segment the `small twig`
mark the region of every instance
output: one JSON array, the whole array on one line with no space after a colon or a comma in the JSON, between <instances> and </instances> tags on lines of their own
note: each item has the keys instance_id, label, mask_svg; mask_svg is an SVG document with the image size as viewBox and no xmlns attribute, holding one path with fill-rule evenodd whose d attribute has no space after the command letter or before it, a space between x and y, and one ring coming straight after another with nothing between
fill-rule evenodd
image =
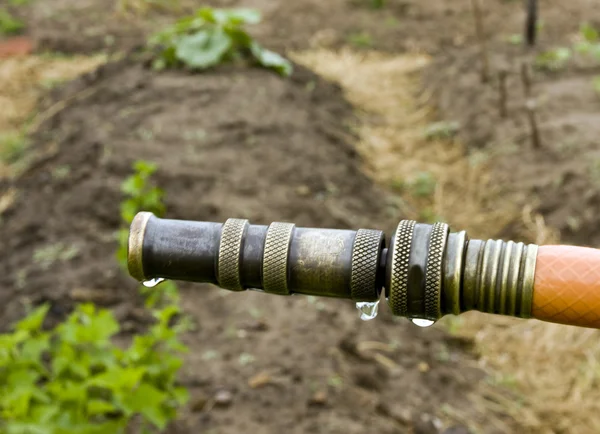
<instances>
[{"instance_id":1,"label":"small twig","mask_svg":"<svg viewBox=\"0 0 600 434\"><path fill-rule=\"evenodd\" d=\"M91 96L99 90L98 86L94 87L85 88L70 96L55 103L37 116L34 122L29 129L30 133L35 133L44 122L53 117L68 107L71 103L82 100Z\"/></svg>"},{"instance_id":2,"label":"small twig","mask_svg":"<svg viewBox=\"0 0 600 434\"><path fill-rule=\"evenodd\" d=\"M526 106L528 118L530 126L532 145L533 149L541 149L541 140L537 123L536 109L537 107L536 101L533 99L528 99L526 102Z\"/></svg>"},{"instance_id":3,"label":"small twig","mask_svg":"<svg viewBox=\"0 0 600 434\"><path fill-rule=\"evenodd\" d=\"M527 14L525 30L527 46L531 47L535 46L537 33L538 9L537 0L527 0Z\"/></svg>"},{"instance_id":4,"label":"small twig","mask_svg":"<svg viewBox=\"0 0 600 434\"><path fill-rule=\"evenodd\" d=\"M521 78L523 86L525 97L527 99L531 97L532 85L531 80L530 67L528 63L524 61L521 65Z\"/></svg>"},{"instance_id":5,"label":"small twig","mask_svg":"<svg viewBox=\"0 0 600 434\"><path fill-rule=\"evenodd\" d=\"M499 109L500 117L505 119L508 115L507 105L508 99L507 88L507 84L508 70L502 69L498 72L499 92Z\"/></svg>"},{"instance_id":6,"label":"small twig","mask_svg":"<svg viewBox=\"0 0 600 434\"><path fill-rule=\"evenodd\" d=\"M476 36L480 45L481 67L481 79L484 83L489 81L490 73L490 66L483 21L483 16L480 4L480 0L471 0L472 8L474 19Z\"/></svg>"},{"instance_id":7,"label":"small twig","mask_svg":"<svg viewBox=\"0 0 600 434\"><path fill-rule=\"evenodd\" d=\"M541 148L541 140L537 123L537 118L536 114L537 104L535 100L532 96L532 83L529 64L526 62L521 63L521 78L526 101L525 106L530 127L530 131L532 146L535 150Z\"/></svg>"}]
</instances>

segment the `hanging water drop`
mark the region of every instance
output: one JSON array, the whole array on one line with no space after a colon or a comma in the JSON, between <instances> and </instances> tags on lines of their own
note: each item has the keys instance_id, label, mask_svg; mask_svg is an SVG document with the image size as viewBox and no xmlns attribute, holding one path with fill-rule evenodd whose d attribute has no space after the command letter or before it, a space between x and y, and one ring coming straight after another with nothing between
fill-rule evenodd
<instances>
[{"instance_id":1,"label":"hanging water drop","mask_svg":"<svg viewBox=\"0 0 600 434\"><path fill-rule=\"evenodd\" d=\"M147 287L148 288L152 288L156 286L166 280L163 278L155 278L150 280L142 282L143 286Z\"/></svg>"},{"instance_id":2,"label":"hanging water drop","mask_svg":"<svg viewBox=\"0 0 600 434\"><path fill-rule=\"evenodd\" d=\"M411 321L414 324L419 327L426 328L431 326L436 323L435 322L435 321L424 319L416 318L411 319Z\"/></svg>"},{"instance_id":3,"label":"hanging water drop","mask_svg":"<svg viewBox=\"0 0 600 434\"><path fill-rule=\"evenodd\" d=\"M364 321L368 321L373 319L377 316L378 312L379 301L374 302L357 302L356 307L360 312L360 319Z\"/></svg>"}]
</instances>

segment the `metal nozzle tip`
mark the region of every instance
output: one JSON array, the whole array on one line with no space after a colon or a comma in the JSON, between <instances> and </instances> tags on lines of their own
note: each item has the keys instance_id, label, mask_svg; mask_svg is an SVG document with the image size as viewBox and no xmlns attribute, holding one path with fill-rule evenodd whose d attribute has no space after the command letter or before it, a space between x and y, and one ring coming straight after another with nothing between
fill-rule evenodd
<instances>
[{"instance_id":1,"label":"metal nozzle tip","mask_svg":"<svg viewBox=\"0 0 600 434\"><path fill-rule=\"evenodd\" d=\"M146 276L144 274L142 252L145 232L148 220L154 215L149 212L141 212L136 215L131 224L128 242L128 253L127 262L129 274L138 281L142 281L146 280Z\"/></svg>"}]
</instances>

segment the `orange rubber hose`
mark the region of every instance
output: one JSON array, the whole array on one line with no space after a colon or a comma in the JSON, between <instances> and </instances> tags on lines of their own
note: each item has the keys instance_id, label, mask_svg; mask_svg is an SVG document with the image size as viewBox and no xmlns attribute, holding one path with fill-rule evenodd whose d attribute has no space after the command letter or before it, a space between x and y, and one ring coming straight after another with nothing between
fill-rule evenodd
<instances>
[{"instance_id":1,"label":"orange rubber hose","mask_svg":"<svg viewBox=\"0 0 600 434\"><path fill-rule=\"evenodd\" d=\"M600 250L588 248L569 246L541 246L538 251L533 293L533 299L532 316L543 321L594 328L600 328Z\"/></svg>"}]
</instances>

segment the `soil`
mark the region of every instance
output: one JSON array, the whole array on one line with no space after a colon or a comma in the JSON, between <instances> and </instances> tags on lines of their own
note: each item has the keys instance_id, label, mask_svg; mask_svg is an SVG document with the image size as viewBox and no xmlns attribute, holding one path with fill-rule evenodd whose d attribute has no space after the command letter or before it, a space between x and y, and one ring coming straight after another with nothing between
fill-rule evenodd
<instances>
[{"instance_id":1,"label":"soil","mask_svg":"<svg viewBox=\"0 0 600 434\"><path fill-rule=\"evenodd\" d=\"M373 9L371 0L330 0L326 2L318 0L286 1L258 0L212 0L206 1L180 0L181 7L149 12L142 16L118 12L117 3L131 4L140 2L120 0L112 2L110 7L96 0L57 0L52 2L42 1L31 2L27 8L12 8L27 22L29 31L36 41L39 50L69 53L86 53L99 50L126 50L143 42L143 36L151 33L175 16L192 11L201 6L255 8L263 12L263 23L250 30L259 40L270 48L280 51L302 49L312 45L336 47L350 44L357 48L374 49L394 52L419 51L436 54L458 47L472 46L474 39L470 2L443 2L416 0L387 0L384 8ZM570 29L573 22L578 23L589 18L590 0L577 0L579 8L572 4L562 6L558 0L544 2L542 16L546 23L552 21L552 27L545 30L544 38L551 41L559 40ZM486 27L489 34L501 39L515 33L521 33L524 25L524 9L515 1L505 0L486 3Z\"/></svg>"},{"instance_id":2,"label":"soil","mask_svg":"<svg viewBox=\"0 0 600 434\"><path fill-rule=\"evenodd\" d=\"M33 164L17 181L0 183L0 194L16 191L16 199L1 216L0 237L5 254L0 261L0 324L5 329L22 314L26 305L50 301L53 322L62 319L78 301L90 300L112 308L127 330L137 330L147 321L135 285L116 264L114 234L120 226L120 185L136 159L158 162L157 182L165 191L169 218L221 221L236 215L264 225L274 220L293 221L300 226L392 228L386 205L388 195L362 173L351 128L354 113L339 88L297 65L293 78L285 80L268 71L231 66L198 75L152 71L141 56L130 54L50 93L40 110L62 108L42 124L32 138ZM419 329L383 311L375 322L362 323L350 302L296 297L282 298L253 293L235 294L202 285L181 285L184 309L196 321L196 330L185 337L190 347L182 378L194 397L170 432L359 433L437 433L443 431L442 414L452 412L483 427L482 432L498 432L488 419L501 417L518 432L518 421L474 407L469 394L485 377L467 343L437 329ZM518 95L518 77L510 76L510 118L498 121L494 88L478 84L476 51L473 47L468 2L390 1L388 9L373 11L357 0L304 0L281 2L257 0L242 3L265 11L265 23L255 29L256 36L268 47L283 50L322 45L337 47L367 33L371 48L393 51L422 50L438 56L439 61L428 77L440 107L440 118L461 121L461 135L474 148L494 148L512 138L522 152L504 155L497 170L500 179L524 197L536 191L548 222L562 229L566 238L592 244L600 234L594 221L600 201L581 168L594 154L596 99L584 87L594 70L570 69L557 75L536 76L535 92L560 92L539 109L544 148L535 151L528 148ZM36 1L20 11L39 50L89 53L104 49L125 51L143 42L143 37L167 17L158 15L144 19L117 17L104 1ZM494 66L519 56L515 49L499 43L509 34L521 31L523 11L512 2L490 2L487 19L495 34L492 43L505 47ZM584 18L586 12L570 13L556 1L545 2L546 44L561 42L559 36ZM49 248L68 248L72 259L39 260ZM208 3L219 6L235 6L243 2L222 0ZM582 109L564 116L565 103ZM577 5L594 11L592 3L580 0ZM554 173L564 174L560 183L553 182Z\"/></svg>"},{"instance_id":3,"label":"soil","mask_svg":"<svg viewBox=\"0 0 600 434\"><path fill-rule=\"evenodd\" d=\"M489 46L491 57L491 81L484 84L480 77L480 59L478 50L472 48L452 50L439 56L426 75L427 89L438 103L440 119L459 122L461 139L475 151L481 150L497 156L495 163L495 177L504 188L507 200L514 200L524 205L530 205L543 215L548 225L559 230L562 242L595 247L600 246L600 227L597 222L600 209L600 150L598 146L600 106L600 98L593 86L593 78L600 73L600 64L589 57L575 54L565 67L555 71L548 71L535 67L535 56L551 48L572 46L582 21L600 25L600 13L597 8L587 9L588 2L582 1L572 5L573 10L588 12L584 19L578 14L559 15L561 8L548 2L542 9L545 13L545 29L555 32L557 28L564 29L562 38L554 39L543 31L538 45L529 52L501 41L493 41ZM532 127L528 117L527 102L522 76L522 64L531 70L531 98L535 105L535 117L541 140L541 148L535 149L532 139ZM503 118L500 113L500 87L499 74L501 70L507 71L507 116Z\"/></svg>"},{"instance_id":4,"label":"soil","mask_svg":"<svg viewBox=\"0 0 600 434\"><path fill-rule=\"evenodd\" d=\"M58 101L68 101L63 110L43 124L33 138L37 159L13 187L20 193L4 216L0 232L5 250L13 252L0 263L0 316L5 327L23 313L23 304L51 301L53 321L61 319L77 301L90 300L113 308L127 329L135 329L144 320L135 284L120 270L114 258L114 232L119 228L120 183L130 172L133 161L143 159L159 162L157 181L166 192L168 217L217 221L233 216L244 216L259 224L277 220L295 221L299 226L348 227L378 227L390 225L385 212L385 196L361 171L347 124L352 121L352 110L336 87L297 65L293 79L285 80L265 70L227 67L197 76L179 72L155 73L141 61L125 60L105 66L54 92L46 106ZM431 426L442 404L467 407L466 393L483 375L478 370L463 368L474 360L439 330L418 330L407 323L394 321L387 315L373 324L361 324L353 305L344 302L278 298L255 294L231 294L199 285L182 285L184 307L197 322L197 329L187 337L191 350L182 379L193 391L195 404L211 398L223 389L232 394L232 401L205 412L187 414L172 432L196 432L199 427L217 432L350 432L397 432L416 424ZM393 350L385 354L396 368L390 370L355 348L362 341L397 342ZM77 252L71 261L56 260L49 265L32 259L43 248L61 243ZM256 391L248 386L249 379L266 370L270 384ZM313 398L318 391L327 397Z\"/></svg>"}]
</instances>

